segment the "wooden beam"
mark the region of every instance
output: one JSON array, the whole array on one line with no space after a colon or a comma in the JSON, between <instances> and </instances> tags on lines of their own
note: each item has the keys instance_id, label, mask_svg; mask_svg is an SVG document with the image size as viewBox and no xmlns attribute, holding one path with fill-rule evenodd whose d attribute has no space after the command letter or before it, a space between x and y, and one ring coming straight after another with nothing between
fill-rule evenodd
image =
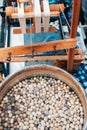
<instances>
[{"instance_id":1,"label":"wooden beam","mask_svg":"<svg viewBox=\"0 0 87 130\"><path fill-rule=\"evenodd\" d=\"M16 7L8 6L10 7L6 7L6 16L7 16L11 17L12 13L18 13L18 8ZM30 12L34 11L33 10L33 6L31 5L24 7L24 11L25 13Z\"/></svg>"},{"instance_id":2,"label":"wooden beam","mask_svg":"<svg viewBox=\"0 0 87 130\"><path fill-rule=\"evenodd\" d=\"M52 51L60 50L74 48L76 45L76 40L77 42L76 38L73 39L59 40L48 42L35 44L30 45L32 44L28 45L30 44L26 45L19 46L4 48L0 48L0 58L7 58L7 59L11 57L11 56L15 56L22 55L30 54L34 53L35 54L43 52Z\"/></svg>"},{"instance_id":3,"label":"wooden beam","mask_svg":"<svg viewBox=\"0 0 87 130\"><path fill-rule=\"evenodd\" d=\"M64 4L59 4L61 5L57 4L51 4L50 6L49 4L50 11L57 11L62 12L60 8L60 5L61 7L64 12L65 6L64 8ZM42 4L41 6L41 10L44 11Z\"/></svg>"},{"instance_id":4,"label":"wooden beam","mask_svg":"<svg viewBox=\"0 0 87 130\"><path fill-rule=\"evenodd\" d=\"M77 30L79 19L80 10L81 0L74 0L73 4L73 8L72 19L71 25L70 38L75 38L77 33ZM73 48L69 50L68 57L67 69L68 71L72 71L73 69L73 64L74 52L74 48Z\"/></svg>"},{"instance_id":5,"label":"wooden beam","mask_svg":"<svg viewBox=\"0 0 87 130\"><path fill-rule=\"evenodd\" d=\"M35 28L34 27L32 28L26 28L26 33L35 33ZM13 33L16 34L21 34L22 32L20 28L16 29L13 29ZM55 32L56 31L55 27L49 27L49 30L47 31L51 32ZM44 32L44 28L42 26L41 31L42 32Z\"/></svg>"},{"instance_id":6,"label":"wooden beam","mask_svg":"<svg viewBox=\"0 0 87 130\"><path fill-rule=\"evenodd\" d=\"M4 63L15 62L29 62L42 61L57 61L55 60L62 61L68 61L68 55L58 55L60 56L56 55L52 55L54 56L32 56L34 57L30 56L25 56L21 57L23 56L19 56L13 57L15 56L11 57L10 61L5 58L0 58L0 62L6 62ZM84 60L84 54L83 56L81 55L74 55L74 62L82 62L80 61Z\"/></svg>"},{"instance_id":7,"label":"wooden beam","mask_svg":"<svg viewBox=\"0 0 87 130\"><path fill-rule=\"evenodd\" d=\"M33 12L29 12L31 13L26 13L24 14L24 18L34 18L35 16ZM60 14L60 12L58 11L51 11L50 16L50 17L55 16L59 16ZM13 13L12 15L11 13L11 18L13 19L17 19L18 18L18 14L17 13ZM41 12L41 17L45 16L44 15L44 12Z\"/></svg>"},{"instance_id":8,"label":"wooden beam","mask_svg":"<svg viewBox=\"0 0 87 130\"><path fill-rule=\"evenodd\" d=\"M14 14L17 15L18 11L18 8L16 7L8 6L10 7L6 7L6 16L7 16L11 17L13 13ZM56 5L54 4L50 5L49 4L50 10L50 11L55 12L57 12L57 14L60 14L61 11L59 5L57 3ZM33 6L31 5L27 6L24 7L24 12L26 13L33 12ZM60 4L63 11L64 11L64 4ZM53 15L53 13L49 15L53 16L51 15ZM43 8L42 11L43 13ZM54 14L55 14L56 13L54 13Z\"/></svg>"}]
</instances>

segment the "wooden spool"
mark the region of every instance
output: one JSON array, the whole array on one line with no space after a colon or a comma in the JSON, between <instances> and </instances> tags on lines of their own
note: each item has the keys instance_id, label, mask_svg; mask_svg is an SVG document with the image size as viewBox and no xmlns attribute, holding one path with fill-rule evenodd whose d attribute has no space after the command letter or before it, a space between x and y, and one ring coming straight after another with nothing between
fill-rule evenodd
<instances>
[{"instance_id":1,"label":"wooden spool","mask_svg":"<svg viewBox=\"0 0 87 130\"><path fill-rule=\"evenodd\" d=\"M84 124L83 128L85 126L87 119L87 105L85 93L81 86L70 74L63 70L59 68L50 66L48 65L35 65L37 66L32 66L24 69L10 76L9 76L1 83L0 88L0 103L1 101L5 95L12 87L14 85L18 82L23 79L27 79L25 78L35 76L40 76L44 75L45 76L49 76L55 78L57 78L61 80L70 86L77 94L78 95L83 106L84 112Z\"/></svg>"}]
</instances>

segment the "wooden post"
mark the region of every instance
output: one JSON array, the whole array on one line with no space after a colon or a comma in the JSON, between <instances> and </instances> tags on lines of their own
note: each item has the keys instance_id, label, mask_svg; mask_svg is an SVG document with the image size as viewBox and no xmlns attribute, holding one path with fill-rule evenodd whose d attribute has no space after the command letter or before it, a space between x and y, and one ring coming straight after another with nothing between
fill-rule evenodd
<instances>
[{"instance_id":1,"label":"wooden post","mask_svg":"<svg viewBox=\"0 0 87 130\"><path fill-rule=\"evenodd\" d=\"M73 3L73 7L72 12L73 10L72 15L72 20L71 25L70 38L75 38L77 33L77 30L79 19L80 10L81 0L74 0ZM70 71L74 70L73 69L73 64L74 60L73 62L74 56L74 49L69 49L68 56L67 70Z\"/></svg>"}]
</instances>

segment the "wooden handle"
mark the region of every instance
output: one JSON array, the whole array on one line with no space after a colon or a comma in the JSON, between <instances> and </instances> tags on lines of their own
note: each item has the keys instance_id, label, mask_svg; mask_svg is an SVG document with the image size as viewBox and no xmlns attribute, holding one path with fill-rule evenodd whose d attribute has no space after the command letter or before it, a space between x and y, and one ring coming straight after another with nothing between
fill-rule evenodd
<instances>
[{"instance_id":1,"label":"wooden handle","mask_svg":"<svg viewBox=\"0 0 87 130\"><path fill-rule=\"evenodd\" d=\"M18 13L18 11L17 7L16 7L8 6L10 7L6 7L6 16L11 16L13 12L14 13ZM54 5L55 4L51 5L50 6L50 11L57 11L61 12L60 8L58 4ZM25 13L30 12L34 11L33 10L33 6L32 5L24 7L24 11ZM64 4L60 4L62 9L63 11L64 9ZM42 10L43 10L43 9L42 8Z\"/></svg>"}]
</instances>

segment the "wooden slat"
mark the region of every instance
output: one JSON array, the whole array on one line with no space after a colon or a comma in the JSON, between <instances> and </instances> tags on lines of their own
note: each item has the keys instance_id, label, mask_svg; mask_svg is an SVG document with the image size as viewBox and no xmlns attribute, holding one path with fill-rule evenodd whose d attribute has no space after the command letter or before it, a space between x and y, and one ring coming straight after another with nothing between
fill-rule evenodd
<instances>
[{"instance_id":1,"label":"wooden slat","mask_svg":"<svg viewBox=\"0 0 87 130\"><path fill-rule=\"evenodd\" d=\"M35 16L33 12L29 12L31 13L25 13L24 17L27 18L34 18ZM51 11L50 15L51 17L54 16L59 16L60 14L60 12L58 11ZM12 15L11 13L11 18L14 19L18 18L18 14L17 13L13 13ZM41 15L42 18L44 16L44 12L42 12Z\"/></svg>"},{"instance_id":2,"label":"wooden slat","mask_svg":"<svg viewBox=\"0 0 87 130\"><path fill-rule=\"evenodd\" d=\"M56 61L54 60L63 61L68 61L68 55L63 55L57 56L59 55L56 55L52 56L37 56L31 57L27 56L21 57L19 56L15 57L11 57L11 60L10 61L5 58L0 58L0 62L7 62L5 63L12 62L29 62L42 61ZM84 58L84 54L83 56L79 55L74 55L74 61L77 62L82 62L80 61L84 60L85 56Z\"/></svg>"},{"instance_id":3,"label":"wooden slat","mask_svg":"<svg viewBox=\"0 0 87 130\"><path fill-rule=\"evenodd\" d=\"M30 44L27 45L19 46L4 48L0 48L0 58L9 58L10 55L15 56L19 55L32 54L32 50L35 54L43 52L52 51L66 49L75 48L76 44L76 40L77 41L75 38L73 39L60 40L48 42L35 44L30 45L32 44L28 45Z\"/></svg>"},{"instance_id":4,"label":"wooden slat","mask_svg":"<svg viewBox=\"0 0 87 130\"><path fill-rule=\"evenodd\" d=\"M12 13L16 13L16 16L18 12L18 8L16 7L8 6L10 7L6 7L6 16L10 16L11 18ZM54 5L56 4L51 4L53 5L49 5L50 9L50 11L55 12L56 11L60 13L61 11L58 4ZM32 12L33 12L33 6L31 5L27 6L26 7L25 5L24 10L25 13ZM64 11L64 4L60 4L63 11ZM42 11L43 13L43 8Z\"/></svg>"},{"instance_id":5,"label":"wooden slat","mask_svg":"<svg viewBox=\"0 0 87 130\"><path fill-rule=\"evenodd\" d=\"M26 33L35 33L35 28L34 27L32 28L26 28ZM20 28L16 29L13 29L13 33L16 34L21 34L22 32ZM49 32L55 32L56 31L55 27L49 27ZM44 32L44 28L42 26L41 31L42 32Z\"/></svg>"},{"instance_id":6,"label":"wooden slat","mask_svg":"<svg viewBox=\"0 0 87 130\"><path fill-rule=\"evenodd\" d=\"M14 13L18 13L18 8L16 7L8 6L10 7L6 7L6 16L10 16L11 18L11 14ZM24 11L25 13L30 12L34 11L33 10L33 6L29 5L29 6L24 7Z\"/></svg>"}]
</instances>

